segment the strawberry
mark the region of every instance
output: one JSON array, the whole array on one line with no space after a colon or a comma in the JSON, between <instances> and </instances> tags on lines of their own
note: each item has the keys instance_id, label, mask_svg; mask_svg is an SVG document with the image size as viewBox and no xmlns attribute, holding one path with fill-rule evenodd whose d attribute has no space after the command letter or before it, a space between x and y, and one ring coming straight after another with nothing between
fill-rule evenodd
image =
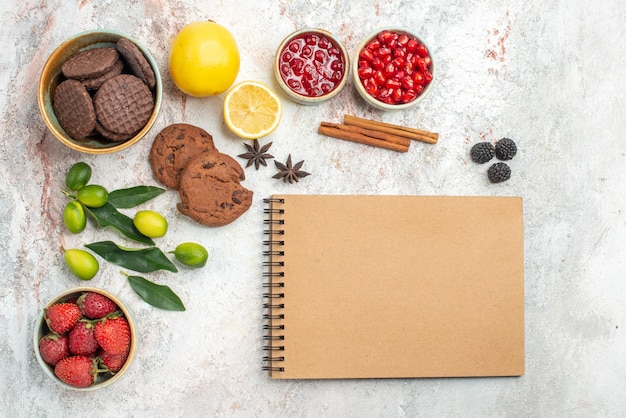
<instances>
[{"instance_id":1,"label":"strawberry","mask_svg":"<svg viewBox=\"0 0 626 418\"><path fill-rule=\"evenodd\" d=\"M45 312L45 320L51 330L59 335L65 333L71 329L82 316L82 313L80 309L76 304L63 302L51 305Z\"/></svg>"},{"instance_id":2,"label":"strawberry","mask_svg":"<svg viewBox=\"0 0 626 418\"><path fill-rule=\"evenodd\" d=\"M103 350L111 354L120 354L129 350L131 340L130 331L130 327L126 319L120 316L110 316L99 321L95 324L94 331L94 335L96 340Z\"/></svg>"},{"instance_id":3,"label":"strawberry","mask_svg":"<svg viewBox=\"0 0 626 418\"><path fill-rule=\"evenodd\" d=\"M116 373L122 368L126 361L129 355L129 351L124 352L120 354L111 354L105 351L101 350L98 356L102 365L106 367L106 369L112 373Z\"/></svg>"},{"instance_id":4,"label":"strawberry","mask_svg":"<svg viewBox=\"0 0 626 418\"><path fill-rule=\"evenodd\" d=\"M74 355L92 356L96 352L99 346L94 336L94 328L91 322L87 320L80 319L69 332L69 350Z\"/></svg>"},{"instance_id":5,"label":"strawberry","mask_svg":"<svg viewBox=\"0 0 626 418\"><path fill-rule=\"evenodd\" d=\"M61 360L57 364L54 371L56 376L65 383L72 386L82 388L87 387L95 382L99 371L97 365L97 361L93 358L79 355L77 356L71 356Z\"/></svg>"},{"instance_id":6,"label":"strawberry","mask_svg":"<svg viewBox=\"0 0 626 418\"><path fill-rule=\"evenodd\" d=\"M62 335L60 336L54 333L49 333L41 338L39 342L39 351L42 358L45 362L53 366L54 366L62 359L69 356L69 350L68 335Z\"/></svg>"},{"instance_id":7,"label":"strawberry","mask_svg":"<svg viewBox=\"0 0 626 418\"><path fill-rule=\"evenodd\" d=\"M93 319L100 319L118 310L118 306L109 298L101 294L94 292L85 292L78 298L77 303L86 317Z\"/></svg>"}]
</instances>

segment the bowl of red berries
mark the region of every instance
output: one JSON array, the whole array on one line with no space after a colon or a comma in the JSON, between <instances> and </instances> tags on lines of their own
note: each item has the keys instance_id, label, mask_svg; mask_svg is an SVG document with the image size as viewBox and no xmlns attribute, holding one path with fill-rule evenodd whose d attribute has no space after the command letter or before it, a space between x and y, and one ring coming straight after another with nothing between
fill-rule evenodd
<instances>
[{"instance_id":1,"label":"bowl of red berries","mask_svg":"<svg viewBox=\"0 0 626 418\"><path fill-rule=\"evenodd\" d=\"M403 110L413 106L420 102L430 90L435 74L435 64L431 55L431 51L424 40L411 31L403 28L392 27L376 31L365 38L356 48L353 69L353 76L355 87L363 99L369 104L376 108L384 110Z\"/></svg>"},{"instance_id":2,"label":"bowl of red berries","mask_svg":"<svg viewBox=\"0 0 626 418\"><path fill-rule=\"evenodd\" d=\"M306 28L294 32L285 37L277 49L274 66L275 77L278 83L287 96L296 103L307 105L314 105L325 101L337 95L344 87L348 78L349 66L349 55L346 49L338 38L326 30L315 28Z\"/></svg>"},{"instance_id":3,"label":"bowl of red berries","mask_svg":"<svg viewBox=\"0 0 626 418\"><path fill-rule=\"evenodd\" d=\"M81 287L68 290L58 295L47 304L39 315L34 332L34 350L38 361L45 373L53 380L65 387L81 391L90 391L110 385L121 377L130 365L134 356L136 344L135 327L128 310L118 298L104 290L88 287Z\"/></svg>"}]
</instances>

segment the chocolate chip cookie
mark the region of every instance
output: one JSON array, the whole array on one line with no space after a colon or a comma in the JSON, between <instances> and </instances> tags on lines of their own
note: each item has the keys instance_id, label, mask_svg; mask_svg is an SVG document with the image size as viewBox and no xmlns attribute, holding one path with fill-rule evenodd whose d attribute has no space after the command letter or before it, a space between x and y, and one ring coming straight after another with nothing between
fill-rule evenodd
<instances>
[{"instance_id":1,"label":"chocolate chip cookie","mask_svg":"<svg viewBox=\"0 0 626 418\"><path fill-rule=\"evenodd\" d=\"M231 223L248 210L252 202L253 192L241 186L240 182L245 179L244 171L240 164L228 155L217 152L204 152L191 159L185 167L181 176L179 192L181 202L176 206L179 211L197 222L207 226L222 226Z\"/></svg>"},{"instance_id":2,"label":"chocolate chip cookie","mask_svg":"<svg viewBox=\"0 0 626 418\"><path fill-rule=\"evenodd\" d=\"M182 123L177 123L168 126L158 133L153 142L149 158L150 163L154 174L158 181L171 188L175 189L179 188L181 174L186 165L192 157L204 152L218 152L215 146L211 135L203 129L193 125Z\"/></svg>"}]
</instances>

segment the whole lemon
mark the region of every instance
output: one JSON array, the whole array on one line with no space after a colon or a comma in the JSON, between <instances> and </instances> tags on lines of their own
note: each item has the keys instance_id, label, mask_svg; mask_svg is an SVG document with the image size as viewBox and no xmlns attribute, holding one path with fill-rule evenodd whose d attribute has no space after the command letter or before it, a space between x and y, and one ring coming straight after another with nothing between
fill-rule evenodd
<instances>
[{"instance_id":1,"label":"whole lemon","mask_svg":"<svg viewBox=\"0 0 626 418\"><path fill-rule=\"evenodd\" d=\"M240 57L236 41L230 31L224 27L212 21L203 21L188 24L177 34L171 45L169 60L169 72L176 86L186 94L197 97L205 97L220 94L227 90L234 82L238 74L240 66Z\"/></svg>"}]
</instances>

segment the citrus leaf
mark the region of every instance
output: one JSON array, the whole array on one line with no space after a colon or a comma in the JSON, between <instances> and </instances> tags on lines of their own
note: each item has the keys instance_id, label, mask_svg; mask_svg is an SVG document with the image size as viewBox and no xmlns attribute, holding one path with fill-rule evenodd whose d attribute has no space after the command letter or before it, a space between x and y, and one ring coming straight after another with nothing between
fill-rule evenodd
<instances>
[{"instance_id":1,"label":"citrus leaf","mask_svg":"<svg viewBox=\"0 0 626 418\"><path fill-rule=\"evenodd\" d=\"M108 202L100 208L91 208L85 207L85 209L96 221L100 228L111 227L117 230L126 237L132 240L148 245L155 245L154 241L150 238L139 232L133 223L132 219L118 211L111 203Z\"/></svg>"},{"instance_id":2,"label":"citrus leaf","mask_svg":"<svg viewBox=\"0 0 626 418\"><path fill-rule=\"evenodd\" d=\"M102 241L84 245L106 260L110 262L134 271L145 273L160 270L167 270L173 272L178 272L177 268L163 252L159 248L155 247L136 249L123 248L111 241Z\"/></svg>"},{"instance_id":3,"label":"citrus leaf","mask_svg":"<svg viewBox=\"0 0 626 418\"><path fill-rule=\"evenodd\" d=\"M127 278L131 287L139 297L149 304L155 307L166 310L175 311L185 311L185 308L180 298L167 286L154 283L140 276L136 276L128 275Z\"/></svg>"},{"instance_id":4,"label":"citrus leaf","mask_svg":"<svg viewBox=\"0 0 626 418\"><path fill-rule=\"evenodd\" d=\"M126 209L135 207L152 199L167 191L165 189L153 186L136 186L134 187L115 190L110 192L108 198L108 202L112 204L115 208L122 209Z\"/></svg>"}]
</instances>

